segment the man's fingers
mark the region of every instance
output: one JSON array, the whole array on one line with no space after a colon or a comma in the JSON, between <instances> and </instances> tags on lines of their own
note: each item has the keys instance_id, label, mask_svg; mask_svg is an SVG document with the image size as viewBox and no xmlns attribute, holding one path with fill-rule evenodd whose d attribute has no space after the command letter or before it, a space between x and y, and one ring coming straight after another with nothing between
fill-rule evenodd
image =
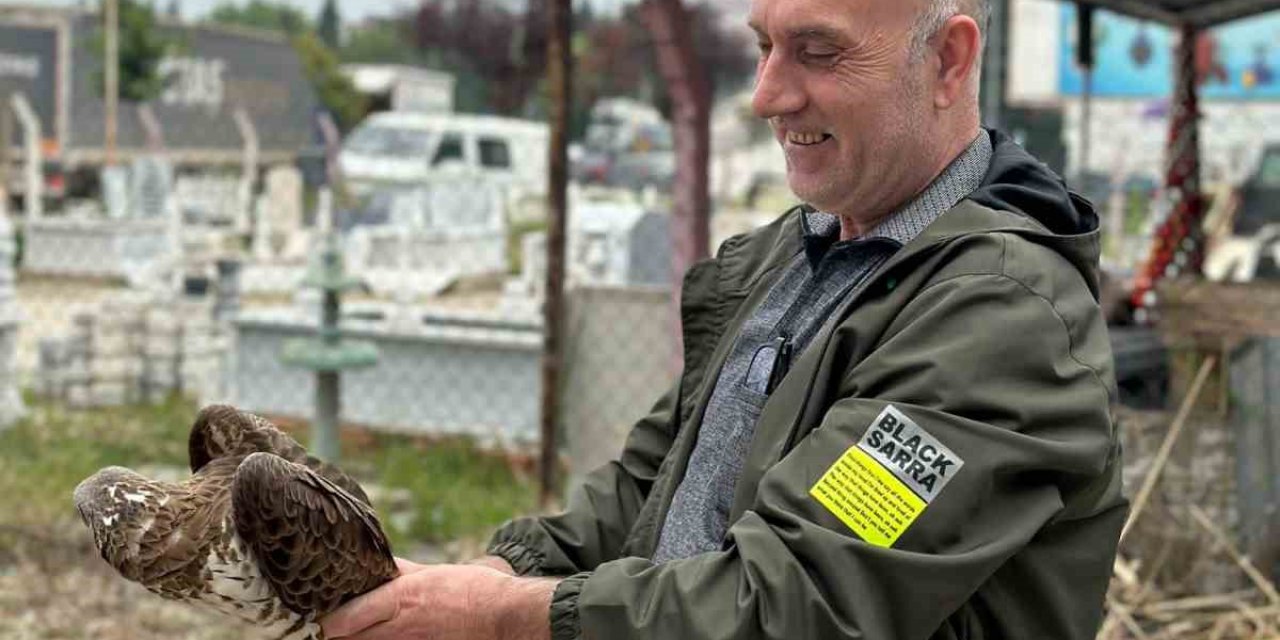
<instances>
[{"instance_id":1,"label":"man's fingers","mask_svg":"<svg viewBox=\"0 0 1280 640\"><path fill-rule=\"evenodd\" d=\"M393 619L398 615L400 604L398 589L394 580L372 591L354 599L322 619L320 623L326 639L331 640L347 637L365 630L373 626Z\"/></svg>"}]
</instances>

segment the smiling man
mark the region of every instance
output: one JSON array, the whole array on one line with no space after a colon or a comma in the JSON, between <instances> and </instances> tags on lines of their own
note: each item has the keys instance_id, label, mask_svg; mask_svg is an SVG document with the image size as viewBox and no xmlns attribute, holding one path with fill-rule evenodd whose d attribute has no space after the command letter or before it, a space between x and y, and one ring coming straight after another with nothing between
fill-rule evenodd
<instances>
[{"instance_id":1,"label":"smiling man","mask_svg":"<svg viewBox=\"0 0 1280 640\"><path fill-rule=\"evenodd\" d=\"M763 229L725 241L716 256L686 274L682 309L685 368L676 384L633 429L618 460L590 474L561 515L513 520L495 534L487 556L472 565L433 567L402 563L402 576L324 620L327 638L351 638L828 639L1093 638L1126 509L1121 493L1119 447L1109 414L1114 386L1106 329L1097 302L1098 223L1096 214L1045 167L1001 134L979 128L978 69L986 10L982 0L754 0L749 20L761 43L754 111L770 121L786 154L789 185L806 202Z\"/></svg>"}]
</instances>

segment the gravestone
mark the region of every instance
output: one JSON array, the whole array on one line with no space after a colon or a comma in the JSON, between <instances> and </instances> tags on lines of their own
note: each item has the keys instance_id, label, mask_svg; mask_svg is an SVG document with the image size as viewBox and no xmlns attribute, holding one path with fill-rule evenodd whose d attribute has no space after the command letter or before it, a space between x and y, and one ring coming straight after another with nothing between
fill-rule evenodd
<instances>
[{"instance_id":1,"label":"gravestone","mask_svg":"<svg viewBox=\"0 0 1280 640\"><path fill-rule=\"evenodd\" d=\"M269 233L267 239L272 255L285 259L295 259L306 255L306 239L303 233L303 204L302 191L303 185L301 173L294 167L282 165L274 167L268 171L265 181L265 217L268 222Z\"/></svg>"},{"instance_id":2,"label":"gravestone","mask_svg":"<svg viewBox=\"0 0 1280 640\"><path fill-rule=\"evenodd\" d=\"M230 226L236 221L239 204L239 178L213 174L180 175L174 181L173 198L185 221L194 223L221 226Z\"/></svg>"},{"instance_id":3,"label":"gravestone","mask_svg":"<svg viewBox=\"0 0 1280 640\"><path fill-rule=\"evenodd\" d=\"M173 190L173 175L172 166L164 159L153 157L141 157L134 160L129 170L129 201L131 217L147 220L165 220L171 211L170 207Z\"/></svg>"},{"instance_id":4,"label":"gravestone","mask_svg":"<svg viewBox=\"0 0 1280 640\"><path fill-rule=\"evenodd\" d=\"M429 213L428 227L447 231L485 230L501 231L504 223L503 208L505 200L502 191L495 185L462 180L454 182L435 182L429 188L427 196L427 209Z\"/></svg>"},{"instance_id":5,"label":"gravestone","mask_svg":"<svg viewBox=\"0 0 1280 640\"><path fill-rule=\"evenodd\" d=\"M13 263L16 247L14 240L14 229L8 216L0 215L0 430L10 426L27 412L18 389L18 377L15 364L19 323L21 314L15 292L15 281Z\"/></svg>"},{"instance_id":6,"label":"gravestone","mask_svg":"<svg viewBox=\"0 0 1280 640\"><path fill-rule=\"evenodd\" d=\"M274 257L270 242L272 231L272 221L267 213L269 207L266 196L262 195L253 200L254 220L251 244L251 249L254 260L261 262L270 262Z\"/></svg>"},{"instance_id":7,"label":"gravestone","mask_svg":"<svg viewBox=\"0 0 1280 640\"><path fill-rule=\"evenodd\" d=\"M129 207L129 187L127 171L123 166L106 166L100 172L101 194L107 216L111 219L122 219L128 217Z\"/></svg>"}]
</instances>

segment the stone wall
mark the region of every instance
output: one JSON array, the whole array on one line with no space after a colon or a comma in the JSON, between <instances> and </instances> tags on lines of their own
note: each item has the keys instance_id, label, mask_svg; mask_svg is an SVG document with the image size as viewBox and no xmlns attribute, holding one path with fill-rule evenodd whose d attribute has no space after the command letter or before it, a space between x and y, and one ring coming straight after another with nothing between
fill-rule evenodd
<instances>
[{"instance_id":1,"label":"stone wall","mask_svg":"<svg viewBox=\"0 0 1280 640\"><path fill-rule=\"evenodd\" d=\"M41 341L36 385L38 392L77 407L111 406L136 402L156 402L173 393L185 393L205 401L221 396L223 362L227 354L231 336L212 321L213 303L202 300L166 300L129 291L76 314L70 334L60 338L47 338Z\"/></svg>"}]
</instances>

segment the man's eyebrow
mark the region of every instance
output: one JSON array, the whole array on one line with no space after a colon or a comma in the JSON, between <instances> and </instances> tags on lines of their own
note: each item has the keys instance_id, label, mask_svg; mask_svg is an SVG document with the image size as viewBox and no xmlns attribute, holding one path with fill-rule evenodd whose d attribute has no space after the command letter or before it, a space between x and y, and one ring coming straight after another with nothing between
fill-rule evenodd
<instances>
[{"instance_id":1,"label":"man's eyebrow","mask_svg":"<svg viewBox=\"0 0 1280 640\"><path fill-rule=\"evenodd\" d=\"M831 27L820 25L809 25L790 28L785 31L785 35L788 39L797 40L805 39L812 40L820 40L832 42L846 41L846 36L836 29ZM766 32L756 21L748 21L748 25L757 35L767 36Z\"/></svg>"},{"instance_id":2,"label":"man's eyebrow","mask_svg":"<svg viewBox=\"0 0 1280 640\"><path fill-rule=\"evenodd\" d=\"M794 40L818 40L830 42L838 42L848 40L847 36L835 28L818 25L812 26L804 26L791 29L786 31L787 37Z\"/></svg>"}]
</instances>

